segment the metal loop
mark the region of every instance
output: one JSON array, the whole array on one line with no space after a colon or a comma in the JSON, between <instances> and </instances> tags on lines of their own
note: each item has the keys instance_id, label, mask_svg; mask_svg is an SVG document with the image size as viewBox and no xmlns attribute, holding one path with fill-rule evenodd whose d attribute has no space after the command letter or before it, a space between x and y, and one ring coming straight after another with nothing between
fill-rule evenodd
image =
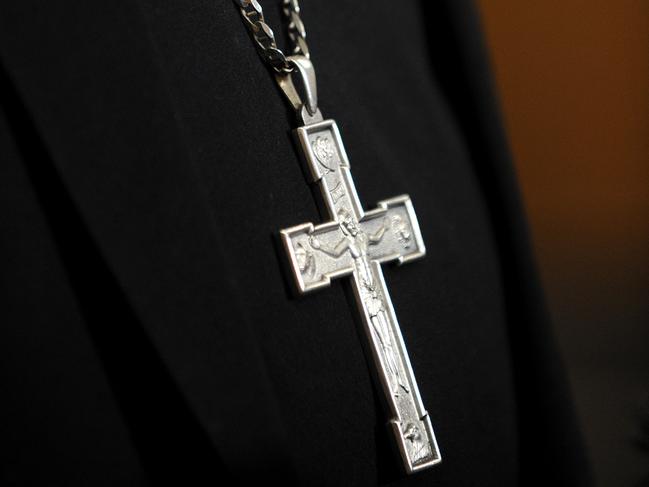
<instances>
[{"instance_id":1,"label":"metal loop","mask_svg":"<svg viewBox=\"0 0 649 487\"><path fill-rule=\"evenodd\" d=\"M318 104L316 78L312 62L306 56L300 55L286 57L289 66L290 65L294 68L294 72L277 74L276 77L278 84L295 110L299 112L304 106L310 116L315 116L318 111ZM303 98L294 83L294 76L301 81L301 90Z\"/></svg>"}]
</instances>

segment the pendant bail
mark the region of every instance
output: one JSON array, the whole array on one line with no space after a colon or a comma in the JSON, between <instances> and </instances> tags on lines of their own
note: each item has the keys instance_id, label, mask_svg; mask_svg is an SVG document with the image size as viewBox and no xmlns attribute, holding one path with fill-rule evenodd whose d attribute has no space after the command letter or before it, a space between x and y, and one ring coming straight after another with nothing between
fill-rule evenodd
<instances>
[{"instance_id":1,"label":"pendant bail","mask_svg":"<svg viewBox=\"0 0 649 487\"><path fill-rule=\"evenodd\" d=\"M322 118L318 109L317 89L315 71L312 62L306 56L300 55L287 56L287 62L295 69L291 72L286 73L282 72L276 74L276 79L279 86L303 122L313 122ZM301 90L303 98L294 83L293 74L298 74L297 78L301 81Z\"/></svg>"}]
</instances>

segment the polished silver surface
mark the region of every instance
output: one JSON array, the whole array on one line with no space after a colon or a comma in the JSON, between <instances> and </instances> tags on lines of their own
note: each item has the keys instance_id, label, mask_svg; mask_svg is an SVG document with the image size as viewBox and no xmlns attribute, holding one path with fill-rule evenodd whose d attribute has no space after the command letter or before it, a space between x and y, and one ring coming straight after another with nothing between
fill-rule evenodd
<instances>
[{"instance_id":1,"label":"polished silver surface","mask_svg":"<svg viewBox=\"0 0 649 487\"><path fill-rule=\"evenodd\" d=\"M332 119L301 126L295 131L312 181L318 184L322 197L322 209L329 221L317 225L306 223L280 231L296 286L303 293L327 287L334 278L349 276L373 362L376 366L376 375L384 392L389 412L389 424L401 455L406 472L411 473L427 468L442 460L428 414L423 405L382 271L381 264L392 262L401 264L423 257L425 249L411 200L405 195L380 201L375 209L365 212L361 205L351 176L350 167L337 126Z\"/></svg>"}]
</instances>

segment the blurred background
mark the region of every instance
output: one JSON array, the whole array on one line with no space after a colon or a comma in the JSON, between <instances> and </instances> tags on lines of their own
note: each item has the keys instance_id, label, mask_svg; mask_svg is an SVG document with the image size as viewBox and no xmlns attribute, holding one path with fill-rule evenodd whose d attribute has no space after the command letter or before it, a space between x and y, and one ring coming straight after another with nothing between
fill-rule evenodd
<instances>
[{"instance_id":1,"label":"blurred background","mask_svg":"<svg viewBox=\"0 0 649 487\"><path fill-rule=\"evenodd\" d=\"M579 418L598 486L649 486L649 0L549 0L536 2L515 0L478 0L506 125L531 228L535 250L561 351L568 371Z\"/></svg>"}]
</instances>

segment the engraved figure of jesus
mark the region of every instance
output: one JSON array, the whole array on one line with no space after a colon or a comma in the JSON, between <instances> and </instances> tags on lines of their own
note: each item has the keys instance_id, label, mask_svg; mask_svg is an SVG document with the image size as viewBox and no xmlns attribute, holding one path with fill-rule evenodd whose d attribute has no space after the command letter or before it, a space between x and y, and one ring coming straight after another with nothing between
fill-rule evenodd
<instances>
[{"instance_id":1,"label":"engraved figure of jesus","mask_svg":"<svg viewBox=\"0 0 649 487\"><path fill-rule=\"evenodd\" d=\"M394 395L398 397L400 388L407 393L411 392L402 376L394 350L383 297L377 286L369 265L368 252L369 246L378 244L382 239L389 224L386 220L374 234L368 234L362 230L353 217L346 209L342 208L338 211L338 219L343 238L333 247L328 246L321 242L314 236L310 237L309 242L312 248L323 252L336 259L348 251L354 260L355 269L361 285L361 298L364 302L369 315L373 330L379 342L383 357L383 361L392 380L391 388Z\"/></svg>"}]
</instances>

